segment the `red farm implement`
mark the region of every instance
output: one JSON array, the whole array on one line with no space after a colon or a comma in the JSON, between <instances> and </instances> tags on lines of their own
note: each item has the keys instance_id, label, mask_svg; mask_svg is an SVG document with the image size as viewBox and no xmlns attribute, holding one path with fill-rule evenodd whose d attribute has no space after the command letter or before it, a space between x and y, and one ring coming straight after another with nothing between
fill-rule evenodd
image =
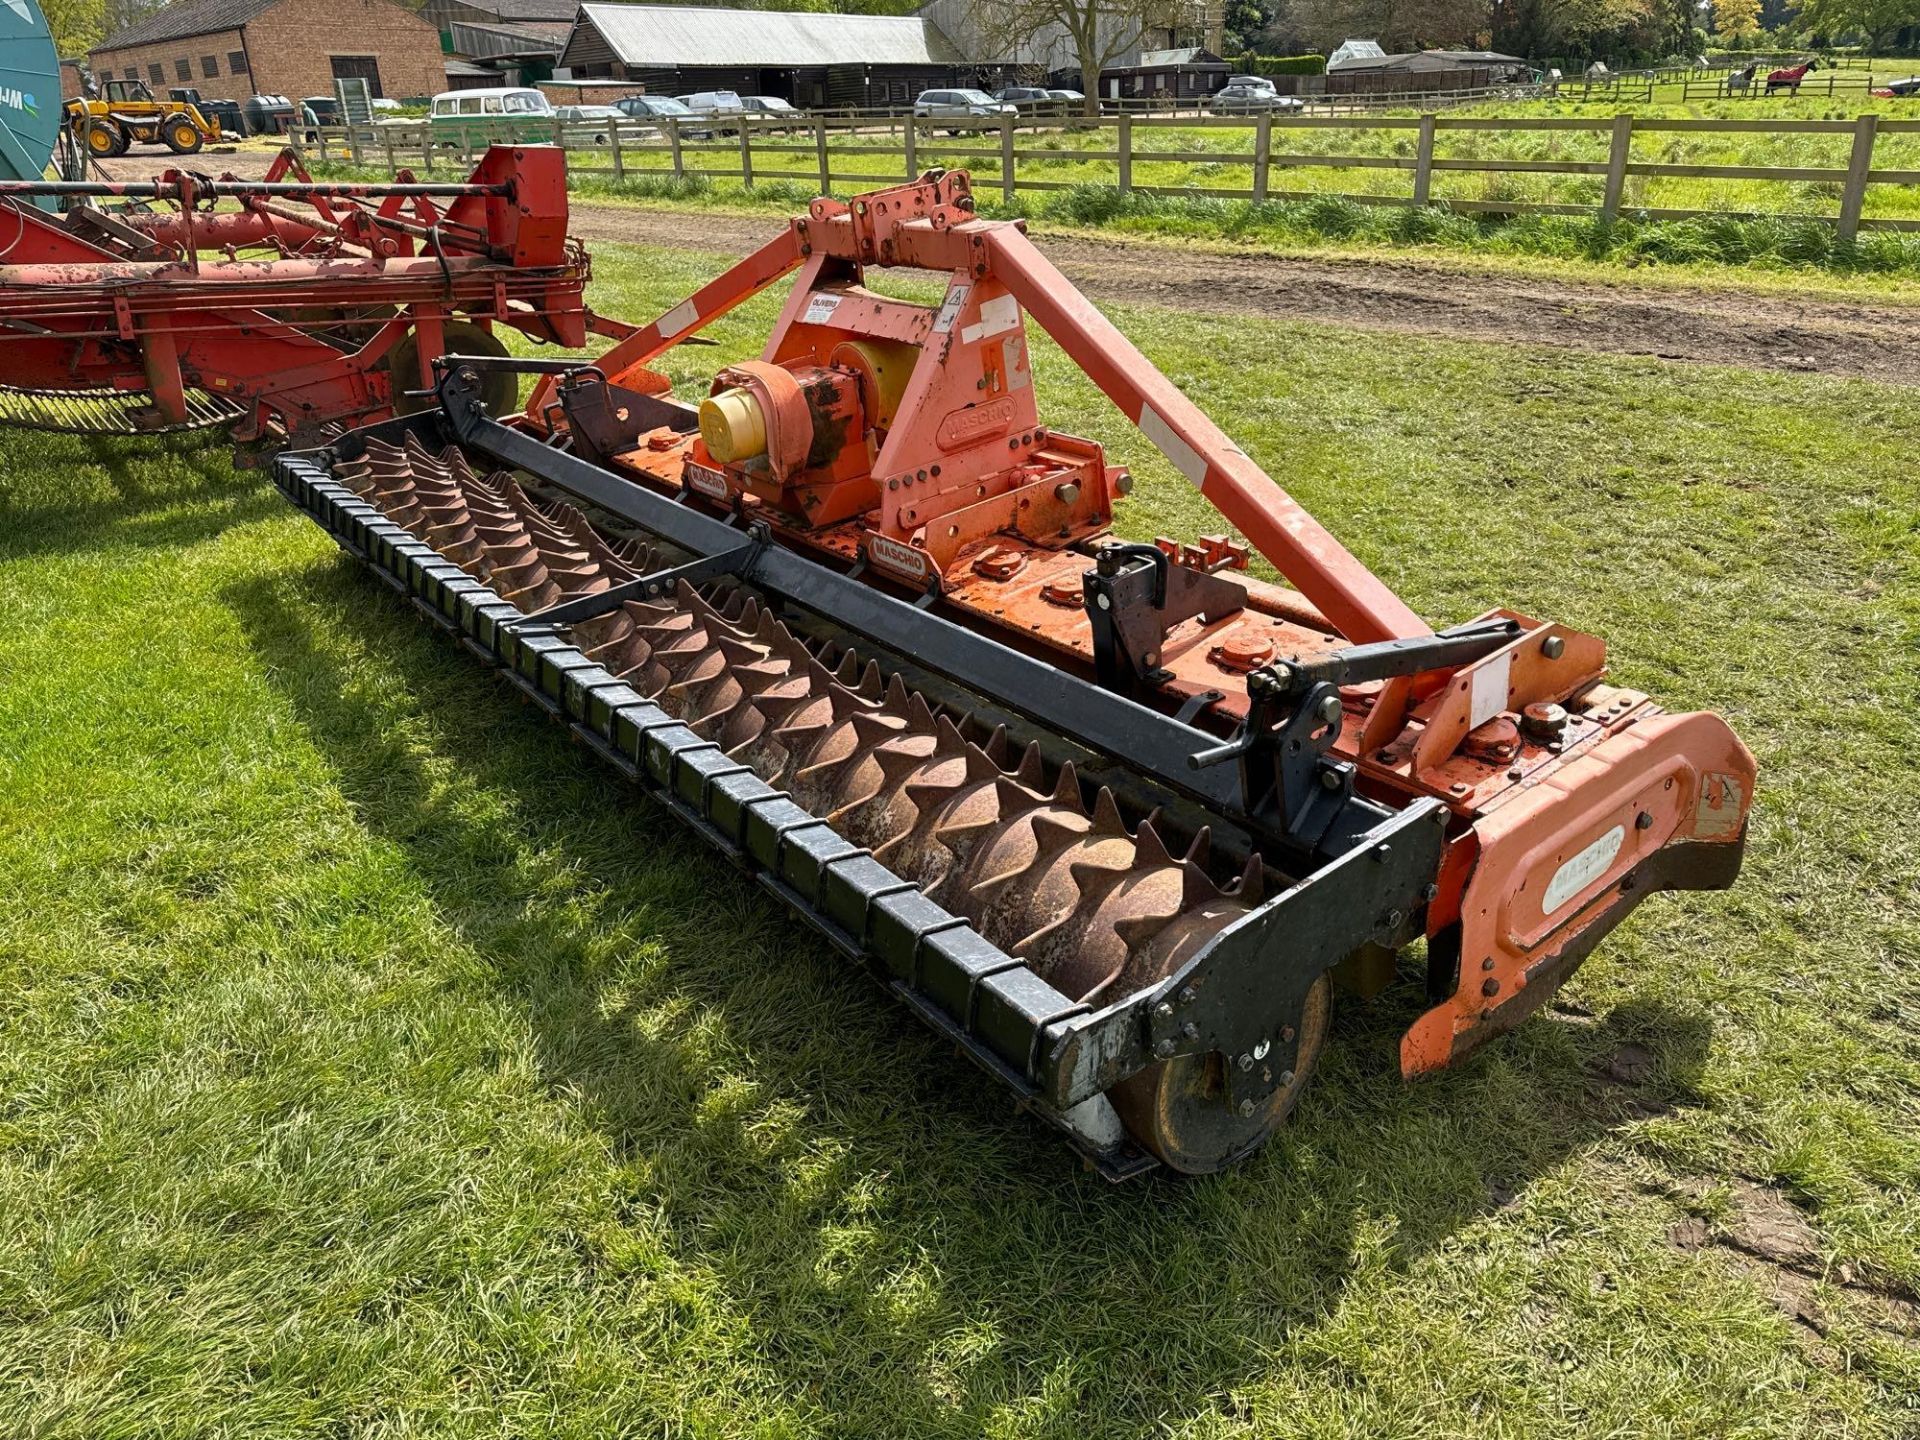
<instances>
[{"instance_id":1,"label":"red farm implement","mask_svg":"<svg viewBox=\"0 0 1920 1440\"><path fill-rule=\"evenodd\" d=\"M1608 684L1601 639L1498 607L1436 632L1280 488L1052 267L1015 224L977 218L964 174L939 174L843 203L828 200L593 364L449 355L438 365L437 405L277 459L275 482L348 550L879 979L1112 1177L1160 1164L1214 1170L1255 1148L1296 1104L1327 1032L1334 985L1369 995L1393 981L1397 952L1423 945L1425 1001L1399 1048L1408 1076L1443 1068L1535 1011L1624 917L1657 890L1725 887L1738 874L1755 775L1751 755L1716 715L1667 713L1642 693ZM1048 425L1034 398L1031 318L1243 537L1119 544L1110 526L1132 478L1096 444ZM749 297L792 275L792 287L759 357L721 369L706 395L680 401L653 363ZM945 285L931 304L893 297L866 282L882 268L924 271ZM541 376L526 412L499 419L485 400L502 376ZM1249 576L1256 550L1285 584Z\"/></svg>"},{"instance_id":2,"label":"red farm implement","mask_svg":"<svg viewBox=\"0 0 1920 1440\"><path fill-rule=\"evenodd\" d=\"M264 180L215 179L174 171L153 182L0 181L0 422L85 432L139 433L226 423L237 440L305 444L408 408L407 392L431 387L433 359L446 352L505 355L495 333L504 325L544 342L579 347L590 331L621 336L628 328L593 318L583 302L588 259L566 233L564 156L552 147L494 147L464 183L419 184L403 173L393 184L316 184L283 154ZM488 398L499 409L516 401L513 376L501 373Z\"/></svg>"}]
</instances>

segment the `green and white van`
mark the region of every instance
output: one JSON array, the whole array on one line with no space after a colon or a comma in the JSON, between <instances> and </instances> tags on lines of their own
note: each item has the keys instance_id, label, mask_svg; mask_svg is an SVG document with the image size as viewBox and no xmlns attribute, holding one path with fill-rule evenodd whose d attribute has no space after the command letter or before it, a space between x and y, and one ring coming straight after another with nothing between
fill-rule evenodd
<instances>
[{"instance_id":1,"label":"green and white van","mask_svg":"<svg viewBox=\"0 0 1920 1440\"><path fill-rule=\"evenodd\" d=\"M436 142L472 146L497 141L528 143L553 142L555 113L547 97L538 90L521 86L450 91L434 96L429 119Z\"/></svg>"}]
</instances>

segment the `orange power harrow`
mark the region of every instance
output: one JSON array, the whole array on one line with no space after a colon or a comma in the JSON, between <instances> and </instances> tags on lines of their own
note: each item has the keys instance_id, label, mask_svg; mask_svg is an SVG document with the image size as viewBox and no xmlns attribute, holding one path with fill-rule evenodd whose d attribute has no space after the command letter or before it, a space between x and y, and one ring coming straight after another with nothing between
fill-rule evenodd
<instances>
[{"instance_id":1,"label":"orange power harrow","mask_svg":"<svg viewBox=\"0 0 1920 1440\"><path fill-rule=\"evenodd\" d=\"M1446 1066L1535 1010L1633 907L1655 890L1728 886L1739 868L1755 767L1717 716L1666 714L1641 694L1607 685L1599 639L1500 609L1436 633L1271 481L1054 270L1015 224L976 219L965 174L936 174L844 204L822 199L773 240L592 365L453 357L440 366L439 409L350 433L330 448L281 457L278 483L352 551L826 934L1116 1178L1155 1164L1208 1172L1253 1150L1295 1105L1327 1033L1334 986L1371 994L1393 978L1396 952L1424 939L1427 1006L1401 1042L1408 1076ZM1243 537L1140 545L1110 539L1113 506L1132 484L1094 442L1050 429L1036 412L1027 319L1037 322ZM722 369L705 398L679 401L652 364L718 316L798 271L761 358ZM525 415L491 420L481 394L500 367L543 372ZM873 267L926 270L946 281L931 304L891 297L863 283ZM1250 546L1274 564L1285 586L1248 577Z\"/></svg>"}]
</instances>

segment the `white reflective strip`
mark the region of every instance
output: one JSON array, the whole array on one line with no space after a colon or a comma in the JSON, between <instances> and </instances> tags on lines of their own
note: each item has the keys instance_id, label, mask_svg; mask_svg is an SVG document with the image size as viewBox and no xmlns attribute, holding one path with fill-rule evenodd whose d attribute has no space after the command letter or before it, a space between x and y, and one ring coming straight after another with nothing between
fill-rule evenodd
<instances>
[{"instance_id":1,"label":"white reflective strip","mask_svg":"<svg viewBox=\"0 0 1920 1440\"><path fill-rule=\"evenodd\" d=\"M664 315L657 323L658 333L663 336L672 336L689 329L697 323L699 316L697 308L692 300L688 299Z\"/></svg>"},{"instance_id":2,"label":"white reflective strip","mask_svg":"<svg viewBox=\"0 0 1920 1440\"><path fill-rule=\"evenodd\" d=\"M1486 660L1471 670L1472 683L1469 730L1477 728L1506 709L1509 695L1512 652L1508 651Z\"/></svg>"},{"instance_id":3,"label":"white reflective strip","mask_svg":"<svg viewBox=\"0 0 1920 1440\"><path fill-rule=\"evenodd\" d=\"M1137 425L1141 433L1153 444L1199 489L1203 489L1207 465L1205 458L1176 433L1161 416L1150 407L1144 405Z\"/></svg>"},{"instance_id":4,"label":"white reflective strip","mask_svg":"<svg viewBox=\"0 0 1920 1440\"><path fill-rule=\"evenodd\" d=\"M980 321L962 328L960 337L964 343L973 343L1019 326L1021 313L1017 300L1010 293L985 302L980 306Z\"/></svg>"},{"instance_id":5,"label":"white reflective strip","mask_svg":"<svg viewBox=\"0 0 1920 1440\"><path fill-rule=\"evenodd\" d=\"M1570 901L1609 869L1622 847L1625 835L1624 827L1616 825L1559 867L1547 887L1542 905L1543 913L1550 915Z\"/></svg>"}]
</instances>

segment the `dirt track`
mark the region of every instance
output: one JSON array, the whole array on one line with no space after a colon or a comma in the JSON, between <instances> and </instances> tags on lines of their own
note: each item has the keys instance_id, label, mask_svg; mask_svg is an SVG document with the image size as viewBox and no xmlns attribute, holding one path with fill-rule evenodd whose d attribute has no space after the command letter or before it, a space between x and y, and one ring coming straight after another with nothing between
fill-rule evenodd
<instances>
[{"instance_id":1,"label":"dirt track","mask_svg":"<svg viewBox=\"0 0 1920 1440\"><path fill-rule=\"evenodd\" d=\"M1789 290L1754 293L1726 289L1576 281L1447 267L1443 262L1294 258L1201 251L1076 237L1042 236L1038 242L1067 276L1097 300L1154 304L1200 312L1257 314L1383 332L1560 345L1573 349L1920 384L1920 306L1794 297ZM744 255L774 232L774 218L706 213L685 214L575 203L572 229L586 241L616 241ZM195 168L257 176L270 158L265 150L203 156ZM109 163L118 178L143 178L178 162L174 156L142 152Z\"/></svg>"},{"instance_id":2,"label":"dirt track","mask_svg":"<svg viewBox=\"0 0 1920 1440\"><path fill-rule=\"evenodd\" d=\"M1579 282L1397 262L1239 255L1044 235L1038 243L1065 274L1096 300L1146 303L1203 312L1249 313L1387 332L1561 345L1582 350L1860 377L1896 383L1920 384L1920 307L1720 290ZM576 204L572 229L583 238L743 254L774 232L769 218L675 213Z\"/></svg>"}]
</instances>

